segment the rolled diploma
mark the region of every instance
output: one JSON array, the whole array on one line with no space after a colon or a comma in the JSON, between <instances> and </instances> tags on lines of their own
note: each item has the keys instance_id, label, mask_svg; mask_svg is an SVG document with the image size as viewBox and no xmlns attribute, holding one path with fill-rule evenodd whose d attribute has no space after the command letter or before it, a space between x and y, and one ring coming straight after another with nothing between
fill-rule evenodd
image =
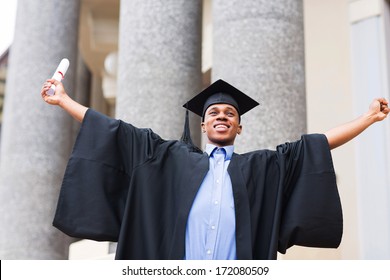
<instances>
[{"instance_id":1,"label":"rolled diploma","mask_svg":"<svg viewBox=\"0 0 390 280\"><path fill-rule=\"evenodd\" d=\"M63 58L61 61L52 77L52 79L54 79L58 81L62 81L65 76L66 72L68 69L69 65L69 61L67 58ZM47 94L51 96L54 95L55 90L56 86L53 84L49 90L48 89Z\"/></svg>"}]
</instances>

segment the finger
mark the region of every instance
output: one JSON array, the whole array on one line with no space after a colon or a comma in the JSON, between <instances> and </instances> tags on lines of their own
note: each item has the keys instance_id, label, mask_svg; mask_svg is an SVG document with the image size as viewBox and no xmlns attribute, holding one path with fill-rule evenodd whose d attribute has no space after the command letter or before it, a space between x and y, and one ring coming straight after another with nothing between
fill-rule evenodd
<instances>
[{"instance_id":1,"label":"finger","mask_svg":"<svg viewBox=\"0 0 390 280\"><path fill-rule=\"evenodd\" d=\"M54 84L56 86L60 84L61 82L54 79L51 79L53 85Z\"/></svg>"},{"instance_id":2,"label":"finger","mask_svg":"<svg viewBox=\"0 0 390 280\"><path fill-rule=\"evenodd\" d=\"M41 94L43 98L44 94L45 96L48 89L51 88L46 85L44 85L41 90Z\"/></svg>"},{"instance_id":3,"label":"finger","mask_svg":"<svg viewBox=\"0 0 390 280\"><path fill-rule=\"evenodd\" d=\"M383 111L390 109L388 108L388 104L383 102L381 102L380 105L380 110Z\"/></svg>"},{"instance_id":4,"label":"finger","mask_svg":"<svg viewBox=\"0 0 390 280\"><path fill-rule=\"evenodd\" d=\"M382 112L382 113L386 114L386 115L390 113L390 108L387 107L383 109Z\"/></svg>"},{"instance_id":5,"label":"finger","mask_svg":"<svg viewBox=\"0 0 390 280\"><path fill-rule=\"evenodd\" d=\"M52 80L47 80L47 81L43 83L42 89L46 88L50 88L52 84L52 82L49 82Z\"/></svg>"}]
</instances>

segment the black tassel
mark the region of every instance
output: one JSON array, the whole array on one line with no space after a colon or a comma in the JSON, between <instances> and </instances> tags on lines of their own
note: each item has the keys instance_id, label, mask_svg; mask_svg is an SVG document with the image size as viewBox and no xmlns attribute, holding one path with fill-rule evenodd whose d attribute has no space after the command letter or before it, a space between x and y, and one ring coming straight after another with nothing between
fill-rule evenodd
<instances>
[{"instance_id":1,"label":"black tassel","mask_svg":"<svg viewBox=\"0 0 390 280\"><path fill-rule=\"evenodd\" d=\"M187 108L186 110L185 121L183 133L181 137L180 141L186 144L191 150L191 151L196 152L202 153L204 152L195 145L194 144L191 138L191 136L189 124L189 113Z\"/></svg>"}]
</instances>

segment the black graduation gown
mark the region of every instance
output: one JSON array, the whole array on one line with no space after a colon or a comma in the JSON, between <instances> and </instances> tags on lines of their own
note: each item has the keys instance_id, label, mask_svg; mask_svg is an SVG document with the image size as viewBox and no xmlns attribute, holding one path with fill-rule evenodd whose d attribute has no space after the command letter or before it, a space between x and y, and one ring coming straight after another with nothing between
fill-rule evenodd
<instances>
[{"instance_id":1,"label":"black graduation gown","mask_svg":"<svg viewBox=\"0 0 390 280\"><path fill-rule=\"evenodd\" d=\"M208 155L196 152L181 141L165 141L149 129L139 129L122 121L109 118L90 109L86 114L65 172L53 225L70 236L101 241L118 241L116 259L183 259L185 255L185 235L187 218L194 198L208 170ZM336 248L340 244L342 232L342 213L329 146L324 135L303 135L300 141L279 145L275 151L261 150L239 155L234 153L228 168L232 183L236 214L236 242L238 259L275 259L278 251L283 253L292 245Z\"/></svg>"}]
</instances>

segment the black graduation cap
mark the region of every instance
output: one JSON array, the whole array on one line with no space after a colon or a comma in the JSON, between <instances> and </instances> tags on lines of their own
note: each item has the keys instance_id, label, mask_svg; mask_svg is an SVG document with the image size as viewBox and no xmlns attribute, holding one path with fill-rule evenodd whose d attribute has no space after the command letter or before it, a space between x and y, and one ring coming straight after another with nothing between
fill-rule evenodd
<instances>
[{"instance_id":1,"label":"black graduation cap","mask_svg":"<svg viewBox=\"0 0 390 280\"><path fill-rule=\"evenodd\" d=\"M253 108L260 104L248 96L238 89L226 82L221 79L219 79L201 92L185 104L182 106L203 118L206 110L210 105L217 104L228 104L234 106L237 110L240 116L244 114Z\"/></svg>"},{"instance_id":2,"label":"black graduation cap","mask_svg":"<svg viewBox=\"0 0 390 280\"><path fill-rule=\"evenodd\" d=\"M201 151L193 143L191 139L189 125L188 114L188 110L204 118L204 114L208 107L214 104L228 104L234 106L238 112L240 116L244 114L258 105L260 104L238 89L226 82L221 79L219 79L194 97L182 106L187 109L184 131L181 140L186 143L190 146L196 151Z\"/></svg>"}]
</instances>

